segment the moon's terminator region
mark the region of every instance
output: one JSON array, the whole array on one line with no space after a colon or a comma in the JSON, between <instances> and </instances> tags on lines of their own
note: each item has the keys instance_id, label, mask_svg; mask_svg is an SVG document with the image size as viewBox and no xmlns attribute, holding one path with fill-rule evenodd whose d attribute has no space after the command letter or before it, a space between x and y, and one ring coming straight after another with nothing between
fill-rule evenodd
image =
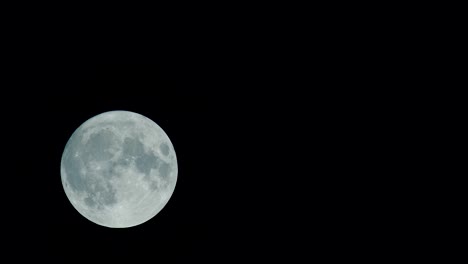
<instances>
[{"instance_id":1,"label":"moon's terminator region","mask_svg":"<svg viewBox=\"0 0 468 264\"><path fill-rule=\"evenodd\" d=\"M144 223L159 213L169 200L176 185L178 169L176 156L172 143L162 128L151 120L139 114L127 111L111 111L94 116L77 128L68 141L63 152L61 163L61 175L63 187L68 198L76 210L90 221L103 226L118 228L135 226Z\"/></svg>"}]
</instances>

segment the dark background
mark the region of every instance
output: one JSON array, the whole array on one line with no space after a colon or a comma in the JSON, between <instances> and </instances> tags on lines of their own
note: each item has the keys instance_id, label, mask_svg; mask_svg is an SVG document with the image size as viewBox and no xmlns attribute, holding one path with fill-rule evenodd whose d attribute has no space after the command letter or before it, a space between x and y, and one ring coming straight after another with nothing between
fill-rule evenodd
<instances>
[{"instance_id":1,"label":"dark background","mask_svg":"<svg viewBox=\"0 0 468 264\"><path fill-rule=\"evenodd\" d=\"M392 29L393 23L378 11L357 8L367 14L359 18L346 6L334 6L325 13L322 9L294 8L290 10L267 11L263 5L259 9L240 7L243 12L208 12L217 15L215 19L189 10L198 17L192 20L162 19L160 23L149 22L154 16L141 16L140 25L150 25L150 29L126 24L96 27L98 34L81 37L89 32L51 18L49 23L19 18L7 23L6 28L12 35L6 37L2 61L0 101L2 109L1 150L4 155L1 187L2 201L2 253L11 253L14 258L45 258L59 261L114 262L124 261L169 262L205 261L222 264L227 260L252 261L279 260L281 255L286 263L313 260L365 257L384 251L377 260L412 250L417 243L400 228L419 226L416 220L408 225L409 217L419 205L408 203L408 195L421 188L410 180L423 168L433 168L432 164L418 164L419 150L426 151L432 145L423 139L427 132L416 129L425 118L432 119L428 106L419 106L421 102L438 105L437 100L425 99L428 92L420 81L433 79L429 72L419 75L419 43L409 44L412 27ZM62 151L71 133L85 120L102 112L117 109L135 111L152 119L166 131L175 147L179 168L178 182L173 196L165 208L154 219L134 228L116 230L100 227L83 218L70 204L62 190L59 171ZM383 18L386 23L377 23L369 15ZM72 19L81 28L81 19ZM305 257L293 262L299 254Z\"/></svg>"},{"instance_id":2,"label":"dark background","mask_svg":"<svg viewBox=\"0 0 468 264\"><path fill-rule=\"evenodd\" d=\"M308 257L318 259L322 256L340 257L369 251L378 252L380 244L374 243L397 228L403 220L382 209L400 194L390 194L391 186L404 180L394 164L408 162L403 155L391 156L401 143L399 138L407 132L392 124L405 119L396 119L385 89L380 91L364 89L377 83L371 78L361 78L358 64L352 66L359 71L346 70L348 66L336 62L343 58L317 55L308 65L292 63L285 54L258 44L248 49L212 50L208 53L191 50L176 57L158 57L150 62L141 60L90 62L84 60L38 60L45 63L12 63L4 74L9 81L3 97L5 132L4 152L12 172L5 173L5 223L4 237L16 257L44 256L46 260L64 262L74 259L81 261L139 261L177 263L192 261L222 262L226 260L251 261L278 260L291 261L313 252ZM144 224L127 229L112 229L96 225L83 217L72 207L63 190L60 177L60 159L66 143L73 131L86 120L100 113L112 110L128 110L147 116L163 128L171 139L177 155L179 169L177 185L170 201L158 215ZM389 220L397 224L389 227L382 223Z\"/></svg>"},{"instance_id":3,"label":"dark background","mask_svg":"<svg viewBox=\"0 0 468 264\"><path fill-rule=\"evenodd\" d=\"M6 191L15 199L10 213L14 228L7 231L11 247L63 262L73 258L82 261L140 261L178 263L186 261L205 261L217 263L227 260L243 261L247 258L255 261L284 259L289 261L311 250L317 254L332 250L336 245L345 246L354 243L340 230L354 230L352 217L359 212L360 203L354 203L349 197L366 197L349 186L362 184L365 180L351 177L342 172L360 166L349 159L361 155L351 149L360 144L352 130L360 125L359 115L347 110L353 107L344 103L349 97L329 82L335 80L326 64L316 63L309 86L297 79L301 70L268 53L244 53L239 51L224 57L206 56L162 59L154 62L55 63L18 65L13 71L22 73L12 87L14 91L4 98L13 113L7 130L15 140L7 142L9 155L14 157L14 184L24 186L20 194L14 187ZM69 202L63 190L60 177L60 159L66 143L73 131L86 120L100 113L112 110L126 110L139 113L153 120L165 130L174 145L179 165L178 181L173 196L161 212L148 222L132 228L114 229L99 226L82 217Z\"/></svg>"},{"instance_id":4,"label":"dark background","mask_svg":"<svg viewBox=\"0 0 468 264\"><path fill-rule=\"evenodd\" d=\"M280 221L287 213L285 192L294 187L285 179L295 166L287 161L294 141L286 132L293 119L287 110L288 100L283 90L276 90L284 80L278 76L273 80L275 73L255 65L244 63L241 58L222 64L215 58L210 60L170 60L162 60L157 63L55 63L18 65L13 71L21 70L28 78L22 76L4 100L12 105L9 110L17 109L13 118L8 121L13 142L8 142L8 150L13 157L14 182L25 187L21 195L13 189L7 191L14 194L16 204L23 204L27 209L13 205L11 210L15 229L8 232L12 248L25 250L33 255L42 255L47 259L62 262L74 259L86 261L99 260L112 262L121 260L178 263L189 260L220 261L224 259L243 259L247 256L256 256L260 259L276 245L276 241L285 231ZM151 119L161 126L171 139L177 155L179 170L176 188L169 202L159 214L147 222L136 227L121 229L111 229L94 224L80 215L69 202L63 190L60 175L60 161L65 144L75 129L88 119L100 113L113 110L126 110L139 113Z\"/></svg>"},{"instance_id":5,"label":"dark background","mask_svg":"<svg viewBox=\"0 0 468 264\"><path fill-rule=\"evenodd\" d=\"M46 168L50 177L47 199L55 206L46 227L46 243L48 252L55 258L62 260L76 253L76 249L84 246L90 255L106 259L110 254L119 259L144 260L154 254L154 259L165 261L186 259L194 254L196 245L208 239L210 206L207 202L215 196L211 189L215 188L214 177L219 167L213 164L213 126L209 121L210 106L208 99L197 93L184 88L184 84L176 78L177 73L156 65L118 64L87 65L86 69L77 69L73 67L64 72L63 83L57 83L70 88L52 93L46 97L44 108L50 121L50 131L45 139L50 144L46 157L51 160ZM111 229L95 225L82 217L70 205L61 189L57 167L64 145L73 131L85 120L92 116L110 110L126 110L139 113L151 119L163 128L170 137L177 154L179 170L177 188L172 197L170 202L159 215L143 225L126 229Z\"/></svg>"},{"instance_id":6,"label":"dark background","mask_svg":"<svg viewBox=\"0 0 468 264\"><path fill-rule=\"evenodd\" d=\"M376 83L370 78L360 80L359 72L342 71L343 65L317 55L310 67L302 64L293 65L283 53L275 55L274 50L260 49L250 50L235 49L218 53L189 52L193 56L161 57L150 62L123 61L91 62L84 60L54 60L30 63L13 62L4 74L9 81L2 97L5 129L3 151L8 159L3 188L5 228L2 235L15 257L34 257L63 262L71 260L85 261L130 262L136 261L178 263L193 261L222 262L226 260L285 261L301 260L303 255L314 260L330 256L334 258L377 252L385 247L374 242L386 237L405 220L390 213L397 208L388 206L401 193L393 194L390 187L404 180L394 164L408 162L403 155L391 156L401 143L399 138L407 132L391 124L404 119L392 119L393 108L388 103L386 92L349 88L349 83L365 87ZM91 117L109 110L128 110L147 116L163 128L171 139L177 155L179 169L177 185L170 201L158 215L144 224L127 229L112 229L96 225L80 215L69 202L62 188L60 176L60 159L67 140L76 128ZM394 222L390 227L385 221Z\"/></svg>"}]
</instances>

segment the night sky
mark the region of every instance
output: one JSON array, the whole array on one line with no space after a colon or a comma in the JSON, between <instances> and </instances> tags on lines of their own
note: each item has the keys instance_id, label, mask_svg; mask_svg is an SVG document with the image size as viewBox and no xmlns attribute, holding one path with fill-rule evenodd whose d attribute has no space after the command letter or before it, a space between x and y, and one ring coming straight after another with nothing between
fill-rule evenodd
<instances>
[{"instance_id":1,"label":"night sky","mask_svg":"<svg viewBox=\"0 0 468 264\"><path fill-rule=\"evenodd\" d=\"M272 91L259 94L254 88L260 84L253 68L222 67L215 64L195 63L179 64L166 61L159 63L102 63L22 65L21 69L31 74L30 79L21 81L11 98L19 110L11 122L16 129L11 133L23 139L20 146L12 149L18 158L14 160L16 181L27 185L27 195L21 195L15 200L29 207L26 211L14 206L20 216L15 222L21 235L15 237L19 247L31 248L58 262L73 258L82 260L95 259L110 261L123 259L170 263L189 260L217 260L237 258L260 250L257 242L276 235L268 230L270 224L264 221L264 213L283 203L279 193L267 186L275 186L280 183L275 176L281 166L280 155L274 155L277 148L274 138L281 134L284 119L272 108L267 108ZM179 169L176 188L170 201L156 217L139 226L123 229L112 229L96 225L79 214L69 202L63 190L60 175L60 161L66 142L76 128L89 118L103 112L113 110L127 110L142 114L160 125L170 138L176 151ZM273 170L264 164L276 164Z\"/></svg>"},{"instance_id":2,"label":"night sky","mask_svg":"<svg viewBox=\"0 0 468 264\"><path fill-rule=\"evenodd\" d=\"M335 138L327 140L340 132L332 129L334 120L326 117L337 110L332 97L324 97L324 90L330 88L331 93L338 93L331 82L337 77L329 72L330 65L315 61L313 69L290 62L288 53L278 53L265 42L247 44L231 40L228 45L190 46L175 53L160 52L155 56L132 59L115 56L110 60L78 55L60 58L58 50L51 59L44 53L26 62L15 60L4 73L10 80L2 100L5 108L8 138L6 151L13 160L8 167L13 169L12 183L5 184L5 192L9 198L14 197L11 208L5 209L11 217L5 217L11 229L6 231L10 248L20 249L19 258L27 251L61 263L73 258L81 261L102 260L110 263L126 260L136 263L186 263L190 261L207 261L211 263L223 263L227 260L275 260L280 255L291 257L286 248L298 249L309 244L298 242L304 238L305 229L297 230L303 220L316 229L315 234L322 231L321 225L311 225L302 214L309 214L337 196L329 194L320 197L326 188L320 183L333 165L331 161L337 147ZM114 110L126 110L145 115L163 128L173 143L178 163L178 178L173 196L161 212L146 223L127 229L111 229L94 224L79 214L69 202L63 190L60 175L61 155L70 136L83 122L100 113ZM301 82L300 75L310 76L311 85ZM314 217L328 216L316 213Z\"/></svg>"}]
</instances>

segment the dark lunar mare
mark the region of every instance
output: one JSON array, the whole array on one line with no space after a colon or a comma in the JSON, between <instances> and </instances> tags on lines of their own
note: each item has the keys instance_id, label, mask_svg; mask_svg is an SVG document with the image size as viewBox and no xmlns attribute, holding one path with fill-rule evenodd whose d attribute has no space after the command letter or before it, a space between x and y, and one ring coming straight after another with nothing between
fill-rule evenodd
<instances>
[{"instance_id":1,"label":"dark lunar mare","mask_svg":"<svg viewBox=\"0 0 468 264\"><path fill-rule=\"evenodd\" d=\"M161 142L160 149L162 154L166 156L169 154L169 147L164 141L162 144Z\"/></svg>"},{"instance_id":2,"label":"dark lunar mare","mask_svg":"<svg viewBox=\"0 0 468 264\"><path fill-rule=\"evenodd\" d=\"M115 169L118 165L125 167L129 165L131 161L135 161L136 169L145 175L144 180L148 182L150 187L154 192L158 187L156 181L150 177L151 169L158 169L160 175L163 182L163 186L168 184L168 177L171 171L171 165L155 156L152 152L146 152L140 138L125 137L122 146L122 153L117 161L112 161L107 169L101 172L105 180L99 179L99 177L91 177L92 172L87 169L88 173L85 176L80 173L82 167L88 168L91 161L107 161L112 158L114 154L109 151L117 139L115 135L108 129L100 129L90 135L88 140L84 145L82 144L83 132L94 127L83 130L79 129L75 132L67 143L62 162L66 172L68 182L72 190L77 193L86 193L90 196L84 199L84 203L88 206L92 208L102 209L106 206L117 203L116 196L116 192L107 180L113 177L117 176ZM161 154L165 155L169 155L169 147L165 142L160 145ZM132 125L134 122L129 122L122 125ZM101 197L98 202L97 194L99 193ZM74 157L77 150L78 157ZM116 125L111 123L108 125Z\"/></svg>"},{"instance_id":3,"label":"dark lunar mare","mask_svg":"<svg viewBox=\"0 0 468 264\"><path fill-rule=\"evenodd\" d=\"M153 190L157 189L157 182L150 177L151 169L159 169L159 173L160 172L163 179L167 176L170 171L170 165L160 159L151 152L146 152L144 149L144 145L139 138L135 138L125 137L123 145L123 150L121 160L129 159L130 160L134 160L137 170L145 175L144 179L150 184L150 188Z\"/></svg>"},{"instance_id":4,"label":"dark lunar mare","mask_svg":"<svg viewBox=\"0 0 468 264\"><path fill-rule=\"evenodd\" d=\"M169 164L167 163L163 163L159 168L159 172L161 177L166 180L167 180L168 177L171 171L171 168Z\"/></svg>"},{"instance_id":5,"label":"dark lunar mare","mask_svg":"<svg viewBox=\"0 0 468 264\"><path fill-rule=\"evenodd\" d=\"M104 182L95 177L90 177L93 172L89 172L85 175L81 175L80 171L82 167L88 167L90 161L105 161L112 158L113 154L108 149L114 144L115 136L112 132L104 129L90 135L89 139L83 147L81 142L83 137L82 132L78 130L73 134L71 138L67 143L62 162L66 172L68 182L72 190L77 193L86 193L90 196L84 199L85 204L91 207L101 209L105 206L111 205L116 203L116 192L109 182ZM78 158L74 155L78 149ZM97 200L98 192L101 197Z\"/></svg>"},{"instance_id":6,"label":"dark lunar mare","mask_svg":"<svg viewBox=\"0 0 468 264\"><path fill-rule=\"evenodd\" d=\"M85 162L94 161L104 161L108 160L112 158L114 154L110 152L110 148L116 140L115 135L111 131L107 130L101 130L97 132L92 134L91 134L82 151L82 158Z\"/></svg>"}]
</instances>

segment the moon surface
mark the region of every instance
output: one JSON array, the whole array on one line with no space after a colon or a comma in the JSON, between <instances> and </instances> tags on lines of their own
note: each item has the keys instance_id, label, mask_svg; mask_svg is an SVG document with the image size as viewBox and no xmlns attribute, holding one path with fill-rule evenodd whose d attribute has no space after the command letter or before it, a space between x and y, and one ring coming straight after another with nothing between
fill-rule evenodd
<instances>
[{"instance_id":1,"label":"moon surface","mask_svg":"<svg viewBox=\"0 0 468 264\"><path fill-rule=\"evenodd\" d=\"M73 206L82 216L99 225L114 228L122 228L135 226L144 223L160 212L169 200L175 188L178 171L176 155L172 143L162 128L145 116L130 111L111 111L100 114L89 119L76 129L66 144L61 161L61 179L66 195Z\"/></svg>"}]
</instances>

